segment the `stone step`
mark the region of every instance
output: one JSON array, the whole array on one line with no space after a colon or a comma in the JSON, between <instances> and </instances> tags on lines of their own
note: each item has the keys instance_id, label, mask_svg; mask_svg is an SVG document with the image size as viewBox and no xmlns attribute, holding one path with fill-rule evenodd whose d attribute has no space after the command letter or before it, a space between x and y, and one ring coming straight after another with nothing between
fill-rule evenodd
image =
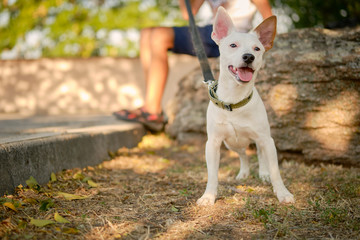
<instances>
[{"instance_id":1,"label":"stone step","mask_svg":"<svg viewBox=\"0 0 360 240\"><path fill-rule=\"evenodd\" d=\"M113 152L122 147L133 147L137 145L146 132L142 125L134 123L130 123L116 120L113 116L105 115L59 116L42 116L28 117L13 115L0 115L0 195L13 192L15 187L20 184L25 185L25 182L31 175L41 184L48 182L52 172L56 172L66 169L79 167L80 168L98 164L105 160L109 159L109 152Z\"/></svg>"}]
</instances>

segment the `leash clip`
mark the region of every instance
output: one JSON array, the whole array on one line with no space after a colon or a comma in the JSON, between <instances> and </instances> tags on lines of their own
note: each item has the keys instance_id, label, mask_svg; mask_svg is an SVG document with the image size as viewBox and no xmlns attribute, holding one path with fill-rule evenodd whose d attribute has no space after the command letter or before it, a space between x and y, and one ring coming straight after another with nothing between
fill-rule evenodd
<instances>
[{"instance_id":1,"label":"leash clip","mask_svg":"<svg viewBox=\"0 0 360 240\"><path fill-rule=\"evenodd\" d=\"M208 80L204 79L203 82L205 84L209 86L209 87L213 84L215 80Z\"/></svg>"}]
</instances>

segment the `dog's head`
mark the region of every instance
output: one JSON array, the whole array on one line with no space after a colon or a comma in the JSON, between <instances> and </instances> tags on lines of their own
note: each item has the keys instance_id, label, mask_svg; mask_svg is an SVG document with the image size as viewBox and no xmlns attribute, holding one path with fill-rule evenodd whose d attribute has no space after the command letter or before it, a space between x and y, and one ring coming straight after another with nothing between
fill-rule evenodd
<instances>
[{"instance_id":1,"label":"dog's head","mask_svg":"<svg viewBox=\"0 0 360 240\"><path fill-rule=\"evenodd\" d=\"M256 72L261 68L262 62L262 57L265 52L272 48L276 32L276 17L272 16L266 19L250 33L245 33L237 32L230 17L223 7L219 7L216 15L214 24L213 26L212 39L218 44L220 52L220 67L223 71L226 67L230 75L233 75L237 83L247 83L251 81L255 75Z\"/></svg>"}]
</instances>

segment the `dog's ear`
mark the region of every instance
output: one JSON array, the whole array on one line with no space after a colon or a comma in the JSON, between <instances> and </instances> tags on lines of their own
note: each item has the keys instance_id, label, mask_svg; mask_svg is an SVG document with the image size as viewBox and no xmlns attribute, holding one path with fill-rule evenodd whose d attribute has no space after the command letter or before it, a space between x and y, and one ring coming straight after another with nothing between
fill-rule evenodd
<instances>
[{"instance_id":1,"label":"dog's ear","mask_svg":"<svg viewBox=\"0 0 360 240\"><path fill-rule=\"evenodd\" d=\"M213 27L213 31L211 37L215 42L219 45L220 40L228 35L229 35L230 32L233 31L234 27L233 23L230 17L226 11L223 7L219 7L216 14L215 21Z\"/></svg>"},{"instance_id":2,"label":"dog's ear","mask_svg":"<svg viewBox=\"0 0 360 240\"><path fill-rule=\"evenodd\" d=\"M273 47L273 43L276 33L276 28L277 20L276 16L271 16L263 21L261 24L256 27L254 31L256 32L260 41L263 45L265 47L265 51L267 51Z\"/></svg>"}]
</instances>

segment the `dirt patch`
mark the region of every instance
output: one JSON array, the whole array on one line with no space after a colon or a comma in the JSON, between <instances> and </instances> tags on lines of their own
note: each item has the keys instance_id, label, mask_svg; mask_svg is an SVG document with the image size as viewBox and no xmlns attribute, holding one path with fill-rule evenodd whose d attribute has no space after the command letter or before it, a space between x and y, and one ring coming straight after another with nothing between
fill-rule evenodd
<instances>
[{"instance_id":1,"label":"dirt patch","mask_svg":"<svg viewBox=\"0 0 360 240\"><path fill-rule=\"evenodd\" d=\"M222 149L222 157L219 175L220 184L218 198L214 206L208 207L198 207L195 203L205 189L207 177L203 141L193 145L179 144L162 134L145 136L137 148L129 149L123 148L114 153L108 153L114 158L98 166L79 169L65 170L53 175L51 180L46 186L40 186L33 180L28 181L29 187L18 186L15 195L6 195L0 198L0 238L5 239L271 239L276 238L293 239L302 238L324 239L358 239L360 232L360 176L359 169L330 165L310 166L289 160L281 163L280 168L285 184L297 199L295 204L279 204L270 184L264 183L258 178L256 155L251 156L251 174L248 179L240 182L236 181L235 177L239 169L239 161L235 153ZM46 224L42 227L43 220L47 220Z\"/></svg>"}]
</instances>

